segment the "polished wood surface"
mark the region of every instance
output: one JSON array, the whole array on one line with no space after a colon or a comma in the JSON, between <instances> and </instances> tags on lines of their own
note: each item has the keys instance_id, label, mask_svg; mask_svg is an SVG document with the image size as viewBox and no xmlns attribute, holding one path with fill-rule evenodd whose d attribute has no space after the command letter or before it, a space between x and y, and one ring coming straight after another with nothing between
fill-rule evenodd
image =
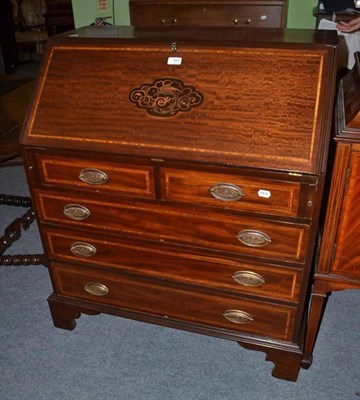
<instances>
[{"instance_id":1,"label":"polished wood surface","mask_svg":"<svg viewBox=\"0 0 360 400\"><path fill-rule=\"evenodd\" d=\"M233 340L246 348L263 351L274 364L273 376L295 381L302 361L304 325L326 166L335 78L336 34L269 29L205 28L177 28L91 27L56 37L49 44L22 140L27 174L54 290L48 301L55 326L72 330L80 313L102 312Z\"/></svg>"},{"instance_id":2,"label":"polished wood surface","mask_svg":"<svg viewBox=\"0 0 360 400\"><path fill-rule=\"evenodd\" d=\"M206 287L222 292L227 291L237 292L250 295L281 300L296 303L299 298L303 272L301 268L286 268L259 262L237 260L237 257L214 256L210 258L198 251L185 249L179 252L177 247L168 246L165 248L154 243L147 244L122 238L116 238L102 234L100 239L98 233L87 233L80 231L72 232L48 227L45 231L46 243L52 258L85 265L89 263L103 267L155 277L161 279L166 279L187 285L192 285L195 281ZM239 272L250 272L261 276L262 282L255 286L251 286L252 280L235 280ZM92 254L75 251L77 243L92 246L97 250Z\"/></svg>"},{"instance_id":3,"label":"polished wood surface","mask_svg":"<svg viewBox=\"0 0 360 400\"><path fill-rule=\"evenodd\" d=\"M287 170L309 173L318 173L323 165L322 149L327 136L320 134L325 116L321 113L329 100L325 91L328 70L332 67L332 59L324 48L305 57L307 50L301 51L292 46L267 50L267 57L271 57L272 63L263 63L263 48L244 48L239 41L232 44L236 47L204 48L199 52L194 43L182 42L177 54L183 58L182 66L167 66L167 58L173 56L169 40L166 44L153 44L145 51L147 63L143 62L144 50L129 43L124 48L116 44L107 46L102 52L89 39L89 47L83 48L75 37L73 42L66 49L55 44L51 50L51 62L47 68L46 80L42 84L35 113L28 129L27 144L38 143L51 147L82 149L90 150L95 142L98 149L106 152L162 158L166 158ZM169 118L163 117L160 121L128 101L129 93L140 85L152 84L155 76L163 78L173 76L206 95L202 104L194 112L188 111ZM87 84L95 75L97 82L96 86ZM62 96L57 96L60 81ZM259 79L259 63L263 79ZM141 117L142 130L137 128ZM237 120L242 120L240 132ZM181 135L176 134L181 125ZM197 138L200 131L202 139Z\"/></svg>"},{"instance_id":4,"label":"polished wood surface","mask_svg":"<svg viewBox=\"0 0 360 400\"><path fill-rule=\"evenodd\" d=\"M356 66L341 80L336 106L334 130L336 142L335 160L332 171L328 205L325 218L321 244L313 288L304 358L304 365L308 366L312 359L312 354L325 305L327 297L330 292L348 289L360 289L360 243L358 234L360 213L359 204L360 172L360 121L359 114L360 110L359 93L359 54L356 53Z\"/></svg>"},{"instance_id":5,"label":"polished wood surface","mask_svg":"<svg viewBox=\"0 0 360 400\"><path fill-rule=\"evenodd\" d=\"M284 27L286 12L286 1L281 0L193 0L131 0L129 4L130 8L130 16L131 24L137 26L168 25L223 26L250 27L262 28L266 27L279 28Z\"/></svg>"},{"instance_id":6,"label":"polished wood surface","mask_svg":"<svg viewBox=\"0 0 360 400\"><path fill-rule=\"evenodd\" d=\"M303 263L307 254L310 228L307 224L292 224L275 221L266 221L220 212L208 213L194 207L184 208L170 205L135 202L123 200L121 202L111 199L107 202L95 197L50 191L36 191L34 193L41 220L45 223L61 224L69 227L76 226L85 229L104 229L119 234L144 238L172 243L179 243L191 246L198 246L225 252L232 252L264 258ZM270 237L269 243L262 245L243 244L239 239L240 232L249 230L258 232ZM79 208L84 206L89 212L89 217L82 220L68 218L63 211L69 204Z\"/></svg>"}]
</instances>

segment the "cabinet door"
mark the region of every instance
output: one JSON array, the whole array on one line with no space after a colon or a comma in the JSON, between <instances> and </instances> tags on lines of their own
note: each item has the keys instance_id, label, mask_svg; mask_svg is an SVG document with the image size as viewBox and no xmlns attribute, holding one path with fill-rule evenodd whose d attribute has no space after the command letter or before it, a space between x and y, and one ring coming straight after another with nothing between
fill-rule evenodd
<instances>
[{"instance_id":1,"label":"cabinet door","mask_svg":"<svg viewBox=\"0 0 360 400\"><path fill-rule=\"evenodd\" d=\"M353 151L351 156L350 163L349 178L343 202L336 244L336 253L333 264L331 268L331 272L340 275L346 276L351 278L360 279L360 147L358 151Z\"/></svg>"}]
</instances>

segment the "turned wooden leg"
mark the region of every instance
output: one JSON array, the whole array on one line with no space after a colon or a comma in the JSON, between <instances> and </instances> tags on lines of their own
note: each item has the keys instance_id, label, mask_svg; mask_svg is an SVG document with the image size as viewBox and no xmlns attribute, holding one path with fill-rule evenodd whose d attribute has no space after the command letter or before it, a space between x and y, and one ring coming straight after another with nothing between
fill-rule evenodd
<instances>
[{"instance_id":1,"label":"turned wooden leg","mask_svg":"<svg viewBox=\"0 0 360 400\"><path fill-rule=\"evenodd\" d=\"M274 367L272 371L272 376L277 378L295 382L297 380L301 365L302 360L302 356L301 352L294 352L283 350L278 349L255 346L247 343L243 343L239 342L242 347L252 350L259 350L264 352L267 354L266 361L270 361L274 363Z\"/></svg>"},{"instance_id":2,"label":"turned wooden leg","mask_svg":"<svg viewBox=\"0 0 360 400\"><path fill-rule=\"evenodd\" d=\"M61 328L67 330L74 330L76 326L76 320L80 317L82 313L90 315L95 315L100 313L95 310L89 308L85 308L81 306L74 305L61 300L55 295L51 295L48 299L48 302L53 321L55 327Z\"/></svg>"},{"instance_id":3,"label":"turned wooden leg","mask_svg":"<svg viewBox=\"0 0 360 400\"><path fill-rule=\"evenodd\" d=\"M305 344L304 354L302 363L302 367L306 369L310 367L312 363L313 351L316 340L318 333L320 324L323 314L327 298L327 293L315 293L313 288L313 292L311 296L311 300L310 307L309 316L306 335Z\"/></svg>"}]
</instances>

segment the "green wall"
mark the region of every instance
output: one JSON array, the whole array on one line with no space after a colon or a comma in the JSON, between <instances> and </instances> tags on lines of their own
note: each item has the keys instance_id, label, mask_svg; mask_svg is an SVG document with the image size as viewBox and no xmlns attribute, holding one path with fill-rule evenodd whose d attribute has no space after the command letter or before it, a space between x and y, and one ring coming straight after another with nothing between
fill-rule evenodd
<instances>
[{"instance_id":1,"label":"green wall","mask_svg":"<svg viewBox=\"0 0 360 400\"><path fill-rule=\"evenodd\" d=\"M128 4L129 0L107 0L107 11L99 11L99 4L98 0L72 0L73 14L74 12L75 27L78 28L82 26L88 25L94 22L95 18L100 17L111 17L105 20L111 24L120 25L128 25L130 20L129 15L129 8Z\"/></svg>"},{"instance_id":2,"label":"green wall","mask_svg":"<svg viewBox=\"0 0 360 400\"><path fill-rule=\"evenodd\" d=\"M98 0L72 0L76 28L93 23L96 17L112 17L106 21L118 25L125 25L129 24L129 9L128 4L129 0L107 0L108 7L107 11L99 11L99 4ZM315 28L315 19L313 16L313 11L317 4L317 0L288 0L287 28L291 28L310 29Z\"/></svg>"},{"instance_id":3,"label":"green wall","mask_svg":"<svg viewBox=\"0 0 360 400\"><path fill-rule=\"evenodd\" d=\"M288 0L287 28L310 29L314 29L316 24L316 20L313 16L313 12L318 3L318 0Z\"/></svg>"}]
</instances>

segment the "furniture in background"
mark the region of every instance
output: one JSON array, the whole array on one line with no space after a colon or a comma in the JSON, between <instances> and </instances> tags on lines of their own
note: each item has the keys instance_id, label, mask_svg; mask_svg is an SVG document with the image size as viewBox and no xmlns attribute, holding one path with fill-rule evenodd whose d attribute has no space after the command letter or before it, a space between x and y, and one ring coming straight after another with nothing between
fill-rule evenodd
<instances>
[{"instance_id":1,"label":"furniture in background","mask_svg":"<svg viewBox=\"0 0 360 400\"><path fill-rule=\"evenodd\" d=\"M345 1L341 0L332 3L330 2L324 6L322 1L320 0L315 10L314 14L316 18L316 26L319 26L321 19L329 20L335 22L345 21L349 21L359 16L359 9L356 9L353 0L349 0Z\"/></svg>"},{"instance_id":2,"label":"furniture in background","mask_svg":"<svg viewBox=\"0 0 360 400\"><path fill-rule=\"evenodd\" d=\"M2 0L0 3L0 53L1 67L0 74L5 75L15 71L18 65L17 52L14 30L13 25L12 9L11 5L10 0Z\"/></svg>"},{"instance_id":3,"label":"furniture in background","mask_svg":"<svg viewBox=\"0 0 360 400\"><path fill-rule=\"evenodd\" d=\"M48 301L55 326L72 330L80 314L107 313L234 340L248 349L264 351L275 365L273 376L296 381L302 360L312 265L326 166L336 75L336 32L263 30L210 27L143 28L113 27L87 27L76 31L76 37L58 36L51 40L43 61L44 65L22 138L25 167L54 290Z\"/></svg>"},{"instance_id":4,"label":"furniture in background","mask_svg":"<svg viewBox=\"0 0 360 400\"><path fill-rule=\"evenodd\" d=\"M50 36L64 32L74 29L74 19L71 0L46 0L47 10L45 15L47 31Z\"/></svg>"},{"instance_id":5,"label":"furniture in background","mask_svg":"<svg viewBox=\"0 0 360 400\"><path fill-rule=\"evenodd\" d=\"M19 136L22 125L30 98L33 92L34 82L27 79L17 78L0 77L0 167L20 164L22 162ZM23 207L28 209L24 215L14 220L5 230L4 235L0 237L0 265L35 265L44 263L43 255L38 254L2 255L11 246L14 241L20 239L22 230L26 230L35 219L35 215L31 208L31 200L29 197L15 196L9 194L0 193L0 205Z\"/></svg>"},{"instance_id":6,"label":"furniture in background","mask_svg":"<svg viewBox=\"0 0 360 400\"><path fill-rule=\"evenodd\" d=\"M200 0L130 0L130 21L132 25L139 26L164 25L227 26L277 28L284 27L286 19L286 0L210 0L206 1Z\"/></svg>"},{"instance_id":7,"label":"furniture in background","mask_svg":"<svg viewBox=\"0 0 360 400\"><path fill-rule=\"evenodd\" d=\"M18 47L18 55L19 61L33 60L33 56L40 58L43 53L44 45L47 41L48 35L45 24L46 2L43 0L12 0L13 8L13 16L15 27L15 33L16 43Z\"/></svg>"},{"instance_id":8,"label":"furniture in background","mask_svg":"<svg viewBox=\"0 0 360 400\"><path fill-rule=\"evenodd\" d=\"M308 330L304 359L304 363L311 363L312 354L321 319L328 294L332 292L347 289L360 289L360 152L360 61L359 57L360 53L356 53L356 66L341 80L335 110L335 158L331 178L331 184L327 207L324 229L322 235L319 257L317 263L310 310Z\"/></svg>"}]
</instances>

